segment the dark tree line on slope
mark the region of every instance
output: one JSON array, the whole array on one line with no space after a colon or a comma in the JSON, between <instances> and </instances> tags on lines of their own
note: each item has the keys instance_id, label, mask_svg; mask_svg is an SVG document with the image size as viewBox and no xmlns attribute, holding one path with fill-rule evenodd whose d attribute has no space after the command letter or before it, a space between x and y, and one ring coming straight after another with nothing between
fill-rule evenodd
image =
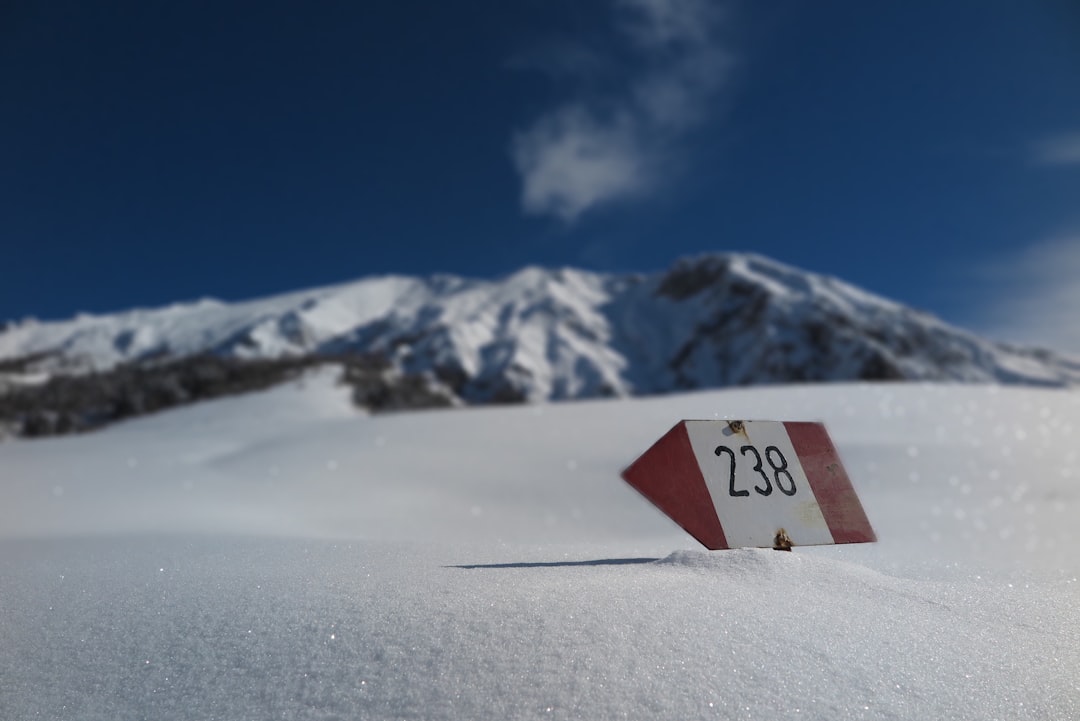
<instances>
[{"instance_id":1,"label":"dark tree line on slope","mask_svg":"<svg viewBox=\"0 0 1080 721\"><path fill-rule=\"evenodd\" d=\"M209 355L201 355L150 365L124 365L108 371L74 376L55 376L41 385L14 387L0 394L0 430L24 437L38 437L93 430L114 422L194 402L265 389L299 377L304 371L320 365L335 364L344 367L340 380L352 388L353 400L359 406L375 411L449 406L451 401L447 394L438 392L425 377L395 374L385 359L372 355L328 356L246 360Z\"/></svg>"}]
</instances>

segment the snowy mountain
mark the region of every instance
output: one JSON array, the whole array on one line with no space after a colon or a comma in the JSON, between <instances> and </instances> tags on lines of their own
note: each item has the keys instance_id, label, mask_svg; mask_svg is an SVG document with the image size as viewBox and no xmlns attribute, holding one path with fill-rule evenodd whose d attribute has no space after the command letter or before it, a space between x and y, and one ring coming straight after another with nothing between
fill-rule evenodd
<instances>
[{"instance_id":1,"label":"snowy mountain","mask_svg":"<svg viewBox=\"0 0 1080 721\"><path fill-rule=\"evenodd\" d=\"M154 366L186 358L210 356L238 361L366 356L386 359L387 372L399 378L424 378L440 398L469 403L641 395L700 388L782 382L898 379L1066 386L1080 382L1080 360L993 343L831 277L805 272L755 255L717 254L677 261L668 271L650 275L619 275L530 267L495 282L442 275L426 278L389 276L233 304L210 300L103 316L81 315L69 321L10 323L0 334L0 388L45 382L48 378Z\"/></svg>"}]
</instances>

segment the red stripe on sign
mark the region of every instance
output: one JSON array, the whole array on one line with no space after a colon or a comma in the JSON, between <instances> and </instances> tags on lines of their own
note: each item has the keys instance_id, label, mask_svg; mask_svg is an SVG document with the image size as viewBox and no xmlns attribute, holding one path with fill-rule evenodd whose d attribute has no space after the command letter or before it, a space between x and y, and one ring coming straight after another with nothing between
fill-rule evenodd
<instances>
[{"instance_id":1,"label":"red stripe on sign","mask_svg":"<svg viewBox=\"0 0 1080 721\"><path fill-rule=\"evenodd\" d=\"M685 422L680 422L622 472L622 476L627 482L710 550L727 549L728 544L691 445Z\"/></svg>"},{"instance_id":2,"label":"red stripe on sign","mask_svg":"<svg viewBox=\"0 0 1080 721\"><path fill-rule=\"evenodd\" d=\"M824 426L819 423L795 422L784 422L787 432L820 507L823 516L836 543L876 542L876 536Z\"/></svg>"}]
</instances>

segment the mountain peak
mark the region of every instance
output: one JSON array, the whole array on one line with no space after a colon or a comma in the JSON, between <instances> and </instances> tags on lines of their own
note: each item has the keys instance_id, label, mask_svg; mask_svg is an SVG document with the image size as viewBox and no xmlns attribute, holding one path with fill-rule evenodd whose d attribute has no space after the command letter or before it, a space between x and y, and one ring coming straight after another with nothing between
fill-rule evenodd
<instances>
[{"instance_id":1,"label":"mountain peak","mask_svg":"<svg viewBox=\"0 0 1080 721\"><path fill-rule=\"evenodd\" d=\"M753 253L712 253L677 260L668 270L655 274L613 275L568 268L527 267L496 281L479 281L446 274L425 278L391 275L237 303L210 300L53 322L19 323L0 330L0 386L19 382L20 374L68 375L211 354L222 358L267 359L364 354L382 356L400 373L431 378L463 401L475 403L518 399L541 400L655 393L681 389L782 382L872 379L896 379L1065 385L1080 382L1080 364L1050 354L995 344L829 276L806 272Z\"/></svg>"}]
</instances>

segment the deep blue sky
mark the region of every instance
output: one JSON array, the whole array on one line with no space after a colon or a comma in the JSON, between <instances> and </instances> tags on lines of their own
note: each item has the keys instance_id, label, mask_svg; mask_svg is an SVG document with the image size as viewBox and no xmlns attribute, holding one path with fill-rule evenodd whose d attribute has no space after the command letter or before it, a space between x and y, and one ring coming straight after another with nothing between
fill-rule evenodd
<instances>
[{"instance_id":1,"label":"deep blue sky","mask_svg":"<svg viewBox=\"0 0 1080 721\"><path fill-rule=\"evenodd\" d=\"M335 3L224 2L16 2L0 4L0 258L0 318L55 318L198 298L241 299L376 274L449 272L491 278L530 263L647 271L665 268L678 256L714 250L752 250L792 264L828 273L979 330L1013 337L1075 296L1080 220L1080 7L1070 0L708 3L697 0L375 0ZM1049 324L1038 341L1067 347L1072 340Z\"/></svg>"}]
</instances>

